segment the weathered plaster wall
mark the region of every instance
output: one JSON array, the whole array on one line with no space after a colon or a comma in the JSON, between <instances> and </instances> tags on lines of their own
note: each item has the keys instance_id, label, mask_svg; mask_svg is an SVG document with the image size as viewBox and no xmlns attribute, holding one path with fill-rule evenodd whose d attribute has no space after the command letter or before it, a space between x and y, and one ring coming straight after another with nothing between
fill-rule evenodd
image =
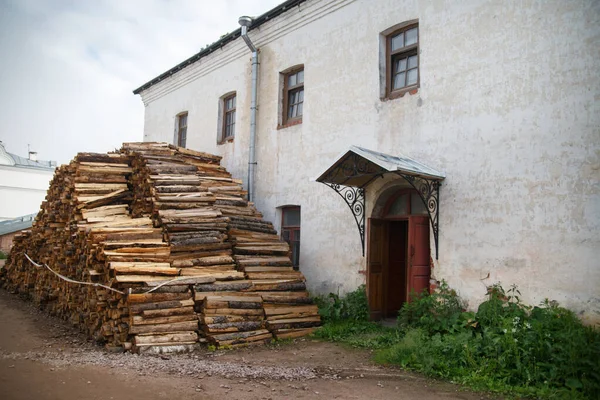
<instances>
[{"instance_id":1,"label":"weathered plaster wall","mask_svg":"<svg viewBox=\"0 0 600 400\"><path fill-rule=\"evenodd\" d=\"M54 171L0 165L0 220L6 220L37 212L40 208L40 204L45 198L49 183L53 176Z\"/></svg>"},{"instance_id":2,"label":"weathered plaster wall","mask_svg":"<svg viewBox=\"0 0 600 400\"><path fill-rule=\"evenodd\" d=\"M482 299L486 283L519 284L526 302L537 303L547 296L577 311L590 320L600 320L600 181L600 81L598 77L600 30L600 4L593 1L418 1L374 0L341 1L311 0L249 33L261 52L257 155L257 207L277 224L277 207L289 204L302 206L301 268L308 277L310 288L318 292L351 290L364 281L365 264L354 220L342 199L327 187L309 180L325 170L336 156L352 144L392 154L402 153L447 173L441 192L440 221L440 257L433 268L436 279L445 279L475 306ZM176 113L188 111L188 147L224 155L224 165L238 177L246 179L249 118L250 54L240 39L142 93L146 105L145 140L173 140ZM398 23L419 18L420 38L420 87L418 93L389 101L380 100L379 71L379 33ZM277 130L279 99L279 72L298 63L305 65L305 96L303 124ZM238 92L236 137L233 143L216 146L218 97L234 89ZM370 186L367 195L367 216L379 190L385 181Z\"/></svg>"}]
</instances>

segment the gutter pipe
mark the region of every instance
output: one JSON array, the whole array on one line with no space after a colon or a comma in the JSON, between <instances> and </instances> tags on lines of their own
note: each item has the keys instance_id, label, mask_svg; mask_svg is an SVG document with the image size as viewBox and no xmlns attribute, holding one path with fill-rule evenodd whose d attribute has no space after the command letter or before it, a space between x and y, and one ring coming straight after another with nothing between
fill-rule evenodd
<instances>
[{"instance_id":1,"label":"gutter pipe","mask_svg":"<svg viewBox=\"0 0 600 400\"><path fill-rule=\"evenodd\" d=\"M255 192L255 184L254 179L256 163L255 149L256 137L257 94L258 88L258 76L259 60L258 49L254 46L247 33L249 27L253 21L251 17L241 16L238 21L241 26L241 36L252 53L251 99L250 116L250 137L249 150L248 173L248 199L250 202L254 202Z\"/></svg>"}]
</instances>

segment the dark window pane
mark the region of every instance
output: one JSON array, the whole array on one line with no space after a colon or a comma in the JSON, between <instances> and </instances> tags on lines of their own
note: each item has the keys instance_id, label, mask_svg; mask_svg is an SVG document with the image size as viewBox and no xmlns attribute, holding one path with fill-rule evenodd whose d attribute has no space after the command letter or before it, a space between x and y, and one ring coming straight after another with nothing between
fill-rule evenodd
<instances>
[{"instance_id":1,"label":"dark window pane","mask_svg":"<svg viewBox=\"0 0 600 400\"><path fill-rule=\"evenodd\" d=\"M302 70L297 73L297 83L299 84L304 82L304 71Z\"/></svg>"},{"instance_id":2,"label":"dark window pane","mask_svg":"<svg viewBox=\"0 0 600 400\"><path fill-rule=\"evenodd\" d=\"M403 47L404 47L404 33L401 33L397 35L393 37L392 36L391 45L392 51L399 49Z\"/></svg>"},{"instance_id":3,"label":"dark window pane","mask_svg":"<svg viewBox=\"0 0 600 400\"><path fill-rule=\"evenodd\" d=\"M298 208L285 208L281 211L283 211L283 225L284 227L291 226L300 226L300 209Z\"/></svg>"},{"instance_id":4,"label":"dark window pane","mask_svg":"<svg viewBox=\"0 0 600 400\"><path fill-rule=\"evenodd\" d=\"M299 91L298 94L299 99L298 102L303 102L304 96L304 91L303 89Z\"/></svg>"},{"instance_id":5,"label":"dark window pane","mask_svg":"<svg viewBox=\"0 0 600 400\"><path fill-rule=\"evenodd\" d=\"M303 114L303 103L299 103L298 105L298 109L297 116L302 116Z\"/></svg>"},{"instance_id":6,"label":"dark window pane","mask_svg":"<svg viewBox=\"0 0 600 400\"><path fill-rule=\"evenodd\" d=\"M404 215L408 214L408 194L403 194L398 197L390 207L389 212L388 210L388 215Z\"/></svg>"},{"instance_id":7,"label":"dark window pane","mask_svg":"<svg viewBox=\"0 0 600 400\"><path fill-rule=\"evenodd\" d=\"M288 77L288 86L290 87L295 86L297 81L296 78L296 74L293 74Z\"/></svg>"},{"instance_id":8,"label":"dark window pane","mask_svg":"<svg viewBox=\"0 0 600 400\"><path fill-rule=\"evenodd\" d=\"M424 202L423 201L418 193L411 193L411 214L416 215L427 215L427 209Z\"/></svg>"},{"instance_id":9,"label":"dark window pane","mask_svg":"<svg viewBox=\"0 0 600 400\"><path fill-rule=\"evenodd\" d=\"M394 77L394 79L393 88L396 89L401 88L405 86L405 73L403 72L398 74Z\"/></svg>"},{"instance_id":10,"label":"dark window pane","mask_svg":"<svg viewBox=\"0 0 600 400\"><path fill-rule=\"evenodd\" d=\"M396 73L399 72L406 70L407 60L408 59L404 58L396 61Z\"/></svg>"},{"instance_id":11,"label":"dark window pane","mask_svg":"<svg viewBox=\"0 0 600 400\"><path fill-rule=\"evenodd\" d=\"M291 254L291 259L293 266L297 269L299 265L299 255L300 243L298 242L293 242L291 248L292 256Z\"/></svg>"},{"instance_id":12,"label":"dark window pane","mask_svg":"<svg viewBox=\"0 0 600 400\"><path fill-rule=\"evenodd\" d=\"M283 240L289 243L290 241L290 231L286 229L284 229L283 228L282 233Z\"/></svg>"},{"instance_id":13,"label":"dark window pane","mask_svg":"<svg viewBox=\"0 0 600 400\"><path fill-rule=\"evenodd\" d=\"M185 128L181 128L179 131L179 141L178 145L181 147L185 147L186 145L186 137L187 129Z\"/></svg>"},{"instance_id":14,"label":"dark window pane","mask_svg":"<svg viewBox=\"0 0 600 400\"><path fill-rule=\"evenodd\" d=\"M410 56L408 59L408 69L415 68L417 67L418 62L418 58L415 54L415 56Z\"/></svg>"},{"instance_id":15,"label":"dark window pane","mask_svg":"<svg viewBox=\"0 0 600 400\"><path fill-rule=\"evenodd\" d=\"M405 42L405 46L408 46L417 43L418 39L418 28L413 28L407 31L406 30L405 37L406 37Z\"/></svg>"},{"instance_id":16,"label":"dark window pane","mask_svg":"<svg viewBox=\"0 0 600 400\"><path fill-rule=\"evenodd\" d=\"M235 108L236 106L236 97L235 95L232 99L232 107Z\"/></svg>"},{"instance_id":17,"label":"dark window pane","mask_svg":"<svg viewBox=\"0 0 600 400\"><path fill-rule=\"evenodd\" d=\"M408 71L406 84L407 86L416 84L417 83L418 73L418 69L413 69Z\"/></svg>"}]
</instances>

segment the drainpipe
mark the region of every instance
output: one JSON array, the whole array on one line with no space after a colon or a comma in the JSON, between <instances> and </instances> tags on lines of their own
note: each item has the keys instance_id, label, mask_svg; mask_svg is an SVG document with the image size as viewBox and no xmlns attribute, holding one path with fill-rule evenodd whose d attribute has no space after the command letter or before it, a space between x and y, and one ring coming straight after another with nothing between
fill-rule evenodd
<instances>
[{"instance_id":1,"label":"drainpipe","mask_svg":"<svg viewBox=\"0 0 600 400\"><path fill-rule=\"evenodd\" d=\"M256 164L255 153L256 131L257 97L258 83L257 84L259 63L258 50L253 44L247 34L248 28L252 23L253 19L247 16L241 16L238 21L241 26L241 36L249 48L252 53L252 71L251 86L250 129L249 159L248 164L248 199L250 202L254 202L255 193L254 182L254 177Z\"/></svg>"}]
</instances>

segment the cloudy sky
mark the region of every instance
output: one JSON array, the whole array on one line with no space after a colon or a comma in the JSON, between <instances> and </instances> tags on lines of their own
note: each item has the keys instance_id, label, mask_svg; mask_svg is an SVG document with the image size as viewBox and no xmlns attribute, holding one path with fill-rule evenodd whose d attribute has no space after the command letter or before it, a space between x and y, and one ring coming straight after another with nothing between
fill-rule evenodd
<instances>
[{"instance_id":1,"label":"cloudy sky","mask_svg":"<svg viewBox=\"0 0 600 400\"><path fill-rule=\"evenodd\" d=\"M119 147L123 141L142 141L144 108L139 96L132 95L132 90L196 53L204 46L217 40L222 35L238 28L237 20L240 15L261 15L284 0L0 0L0 138L9 152L26 157L28 143L38 154L38 158L66 163L79 151L107 152Z\"/></svg>"}]
</instances>

